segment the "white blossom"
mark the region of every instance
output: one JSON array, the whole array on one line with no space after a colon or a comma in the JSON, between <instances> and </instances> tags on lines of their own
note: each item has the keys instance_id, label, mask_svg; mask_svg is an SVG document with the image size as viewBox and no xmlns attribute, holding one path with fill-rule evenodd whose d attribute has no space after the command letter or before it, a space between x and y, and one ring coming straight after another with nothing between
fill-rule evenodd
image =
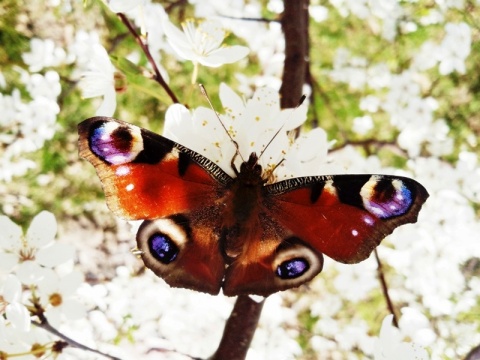
<instances>
[{"instance_id":1,"label":"white blossom","mask_svg":"<svg viewBox=\"0 0 480 360\"><path fill-rule=\"evenodd\" d=\"M192 83L196 82L196 71L199 64L209 67L218 67L222 65L235 62L247 56L249 52L248 48L240 45L228 46L221 45L227 34L221 23L214 20L208 20L201 22L196 28L194 21L188 20L182 24L183 31L180 30L169 21L165 19L163 26L165 34L170 45L181 59L192 61L195 66L195 70L192 76Z\"/></svg>"},{"instance_id":2,"label":"white blossom","mask_svg":"<svg viewBox=\"0 0 480 360\"><path fill-rule=\"evenodd\" d=\"M28 332L30 329L30 313L22 302L22 292L21 283L15 275L9 273L3 283L3 290L0 294L0 314L2 308L5 307L5 319L17 330L23 332ZM5 305L2 304L2 299L7 304Z\"/></svg>"},{"instance_id":3,"label":"white blossom","mask_svg":"<svg viewBox=\"0 0 480 360\"><path fill-rule=\"evenodd\" d=\"M15 266L17 275L22 282L27 285L35 283L42 277L44 273L41 267L53 267L63 263L69 260L73 257L73 249L70 245L54 242L54 238L57 230L57 224L54 215L47 211L43 211L34 217L29 227L25 236L23 236L21 228L6 216L0 216L0 228L4 230L0 234L0 267L6 271L11 271Z\"/></svg>"},{"instance_id":4,"label":"white blossom","mask_svg":"<svg viewBox=\"0 0 480 360\"><path fill-rule=\"evenodd\" d=\"M96 112L96 116L112 116L115 111L116 105L116 100L115 79L114 77L115 69L110 60L107 52L104 47L99 44L94 44L89 65L89 69L83 73L80 81L79 86L82 91L83 97L87 98L103 96L103 100Z\"/></svg>"},{"instance_id":5,"label":"white blossom","mask_svg":"<svg viewBox=\"0 0 480 360\"><path fill-rule=\"evenodd\" d=\"M57 47L52 39L46 39L32 38L30 42L31 51L23 54L22 57L25 64L29 65L29 70L32 72L36 72L40 71L45 68L58 66L66 61L66 54L65 50L60 47Z\"/></svg>"},{"instance_id":6,"label":"white blossom","mask_svg":"<svg viewBox=\"0 0 480 360\"><path fill-rule=\"evenodd\" d=\"M393 326L392 323L393 315L389 315L383 320L379 338L375 344L374 360L427 360L428 358L428 354L424 349L413 343L402 342L402 337L398 329Z\"/></svg>"},{"instance_id":7,"label":"white blossom","mask_svg":"<svg viewBox=\"0 0 480 360\"><path fill-rule=\"evenodd\" d=\"M67 320L77 320L85 316L86 312L84 307L74 296L77 289L83 281L83 275L77 271L73 271L61 278L52 270L44 272L43 278L38 281L38 289L41 302L45 309L45 315L50 323L54 326L58 326L64 316Z\"/></svg>"},{"instance_id":8,"label":"white blossom","mask_svg":"<svg viewBox=\"0 0 480 360\"><path fill-rule=\"evenodd\" d=\"M181 105L173 105L167 113L164 131L164 135L204 155L219 165L225 171L233 176L234 172L230 165L236 151L234 140L238 145L239 155L234 161L238 169L242 161L246 161L252 152L259 155L259 162L265 172L275 168L273 175L276 181L294 176L312 175L321 171L321 165L325 162L328 145L326 135L323 130L317 129L300 137L294 142L289 138L288 131L292 130L301 125L306 119L306 103L294 109L280 109L280 99L277 91L269 88L261 88L256 91L252 98L246 101L241 98L223 83L220 88L220 97L225 113L220 115L220 121L211 109L201 108L195 109L192 115ZM195 137L190 136L195 132Z\"/></svg>"},{"instance_id":9,"label":"white blossom","mask_svg":"<svg viewBox=\"0 0 480 360\"><path fill-rule=\"evenodd\" d=\"M439 70L442 75L449 74L456 71L463 75L466 72L465 61L471 50L471 28L465 23L462 22L457 24L451 23L447 23L445 26L445 31L446 33L444 38L438 49L437 55L439 63Z\"/></svg>"}]
</instances>

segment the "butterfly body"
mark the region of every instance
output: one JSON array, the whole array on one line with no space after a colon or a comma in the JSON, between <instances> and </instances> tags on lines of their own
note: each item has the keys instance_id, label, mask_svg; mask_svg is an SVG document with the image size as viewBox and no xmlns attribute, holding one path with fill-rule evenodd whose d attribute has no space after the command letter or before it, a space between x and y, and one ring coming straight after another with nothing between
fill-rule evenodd
<instances>
[{"instance_id":1,"label":"butterfly body","mask_svg":"<svg viewBox=\"0 0 480 360\"><path fill-rule=\"evenodd\" d=\"M211 160L173 141L144 129L111 118L97 117L83 121L79 126L80 155L92 163L102 181L109 207L117 215L127 219L145 219L137 234L137 245L146 266L172 286L183 287L214 294L222 290L227 295L250 294L266 295L300 285L310 280L322 270L323 254L345 263L354 263L364 260L386 235L402 224L415 222L419 211L428 194L421 184L409 178L381 175L353 175L313 176L291 179L271 184L267 181L271 174L265 173L254 153L236 169L232 163L235 177L231 177Z\"/></svg>"}]
</instances>

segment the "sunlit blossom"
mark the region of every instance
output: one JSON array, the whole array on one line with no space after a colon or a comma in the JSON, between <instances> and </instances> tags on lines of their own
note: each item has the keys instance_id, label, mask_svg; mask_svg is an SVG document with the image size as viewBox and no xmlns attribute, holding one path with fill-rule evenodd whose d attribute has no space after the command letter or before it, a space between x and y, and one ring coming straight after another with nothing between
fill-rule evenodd
<instances>
[{"instance_id":1,"label":"sunlit blossom","mask_svg":"<svg viewBox=\"0 0 480 360\"><path fill-rule=\"evenodd\" d=\"M31 284L36 282L43 275L42 267L53 267L63 263L73 258L73 249L70 245L54 242L54 238L57 230L57 224L54 215L47 211L42 211L33 219L24 237L21 228L6 216L0 216L0 227L2 231L0 234L0 268L4 270L9 271L15 267L19 279L25 284Z\"/></svg>"},{"instance_id":2,"label":"sunlit blossom","mask_svg":"<svg viewBox=\"0 0 480 360\"><path fill-rule=\"evenodd\" d=\"M51 324L55 326L59 326L62 317L71 320L76 320L85 316L86 311L83 305L74 297L77 290L83 280L83 276L79 271L74 271L61 278L52 270L44 272L42 279L38 283L38 288L41 302L45 309L45 315Z\"/></svg>"},{"instance_id":3,"label":"sunlit blossom","mask_svg":"<svg viewBox=\"0 0 480 360\"><path fill-rule=\"evenodd\" d=\"M103 96L103 100L96 112L96 116L112 116L115 111L116 105L115 75L115 69L110 60L107 51L99 44L95 44L93 47L93 51L89 65L89 70L83 73L80 81L79 86L82 91L83 97L88 98Z\"/></svg>"},{"instance_id":4,"label":"sunlit blossom","mask_svg":"<svg viewBox=\"0 0 480 360\"><path fill-rule=\"evenodd\" d=\"M319 128L304 135L295 140L290 137L289 132L302 124L306 119L307 105L303 104L294 109L280 109L280 101L278 92L270 88L259 88L251 98L245 101L226 85L222 84L220 88L220 97L224 110L219 120L212 109L198 108L191 113L181 105L173 105L167 113L164 131L164 135L204 155L218 164L225 171L233 176L234 174L231 163L236 151L234 140L238 145L239 155L235 160L235 164L239 169L241 162L246 160L254 152L260 156L259 161L265 172L275 168L271 182L295 176L311 175L321 171L321 166L326 160L326 154L329 146L325 132Z\"/></svg>"},{"instance_id":5,"label":"sunlit blossom","mask_svg":"<svg viewBox=\"0 0 480 360\"><path fill-rule=\"evenodd\" d=\"M30 52L24 53L22 57L25 64L29 65L29 70L32 72L37 72L47 67L52 67L57 66L63 63L66 59L66 54L65 50L57 46L52 39L46 39L32 38L30 41L30 45L31 49Z\"/></svg>"},{"instance_id":6,"label":"sunlit blossom","mask_svg":"<svg viewBox=\"0 0 480 360\"><path fill-rule=\"evenodd\" d=\"M20 282L16 276L12 274L9 274L3 283L3 289L0 293L0 314L3 312L1 308L4 308L6 318L13 327L19 331L26 332L30 330L30 313L22 302L22 287Z\"/></svg>"},{"instance_id":7,"label":"sunlit blossom","mask_svg":"<svg viewBox=\"0 0 480 360\"><path fill-rule=\"evenodd\" d=\"M375 344L374 360L428 360L428 354L423 348L413 343L403 342L400 332L392 323L393 315L389 315L383 320L379 338Z\"/></svg>"},{"instance_id":8,"label":"sunlit blossom","mask_svg":"<svg viewBox=\"0 0 480 360\"><path fill-rule=\"evenodd\" d=\"M222 45L223 41L227 35L227 33L220 23L214 20L207 20L202 22L196 27L194 21L188 20L182 24L183 32L176 27L170 22L166 20L163 25L165 34L170 45L182 59L189 60L193 62L195 66L195 70L192 76L192 82L196 82L197 72L196 74L198 64L210 67L218 67L222 65L235 62L247 56L249 52L248 48L240 45L228 46Z\"/></svg>"},{"instance_id":9,"label":"sunlit blossom","mask_svg":"<svg viewBox=\"0 0 480 360\"><path fill-rule=\"evenodd\" d=\"M445 36L437 51L437 57L439 61L439 70L442 75L450 74L455 71L461 74L466 73L466 68L465 61L471 50L471 28L464 22L456 24L452 23L447 23L445 26Z\"/></svg>"}]
</instances>

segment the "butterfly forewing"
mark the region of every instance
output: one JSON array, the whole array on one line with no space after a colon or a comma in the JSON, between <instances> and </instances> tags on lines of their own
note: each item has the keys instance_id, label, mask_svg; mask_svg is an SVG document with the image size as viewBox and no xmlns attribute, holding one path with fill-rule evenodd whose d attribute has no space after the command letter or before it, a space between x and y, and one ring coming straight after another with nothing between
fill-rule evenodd
<instances>
[{"instance_id":1,"label":"butterfly forewing","mask_svg":"<svg viewBox=\"0 0 480 360\"><path fill-rule=\"evenodd\" d=\"M154 219L178 213L188 212L215 202L224 184L232 180L227 174L206 158L168 139L149 131L118 120L104 117L94 117L79 124L79 141L80 155L93 164L102 182L109 207L117 215L127 219ZM201 165L196 162L204 160Z\"/></svg>"},{"instance_id":2,"label":"butterfly forewing","mask_svg":"<svg viewBox=\"0 0 480 360\"><path fill-rule=\"evenodd\" d=\"M381 175L337 175L299 178L283 181L265 187L266 196L275 199L269 211L284 226L320 252L338 261L345 263L355 263L366 259L383 238L389 234L397 227L403 224L416 222L419 210L429 195L423 186L410 178Z\"/></svg>"}]
</instances>

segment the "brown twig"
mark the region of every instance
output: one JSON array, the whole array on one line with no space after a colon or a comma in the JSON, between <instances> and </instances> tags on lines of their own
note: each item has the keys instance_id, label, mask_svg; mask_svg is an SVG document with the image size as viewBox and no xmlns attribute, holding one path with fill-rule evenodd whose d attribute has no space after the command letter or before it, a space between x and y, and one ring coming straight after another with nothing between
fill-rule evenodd
<instances>
[{"instance_id":1,"label":"brown twig","mask_svg":"<svg viewBox=\"0 0 480 360\"><path fill-rule=\"evenodd\" d=\"M374 251L376 262L377 260L377 272L379 280L381 285L382 291L386 301L389 312L393 315L393 319L392 321L394 326L398 328L398 320L393 303L389 295L387 281L386 283L385 275L383 270L383 266L379 257L377 249L374 250Z\"/></svg>"},{"instance_id":2,"label":"brown twig","mask_svg":"<svg viewBox=\"0 0 480 360\"><path fill-rule=\"evenodd\" d=\"M52 326L48 321L43 314L37 314L40 320L41 321L32 321L32 324L47 331L65 341L69 346L77 348L82 350L91 352L113 360L121 360L120 358L107 354L95 349L89 347L76 341L65 335Z\"/></svg>"},{"instance_id":3,"label":"brown twig","mask_svg":"<svg viewBox=\"0 0 480 360\"><path fill-rule=\"evenodd\" d=\"M127 17L122 13L117 13L117 15L120 19L125 25L133 36L142 49L152 67L154 71L153 79L159 83L165 90L174 103L179 103L179 101L173 92L164 79L159 70L150 52L148 45L144 40L140 34L136 31L133 25Z\"/></svg>"},{"instance_id":4,"label":"brown twig","mask_svg":"<svg viewBox=\"0 0 480 360\"><path fill-rule=\"evenodd\" d=\"M264 301L256 302L246 295L242 295L237 298L234 307L227 321L221 341L217 350L210 360L222 360L226 359L233 360L241 360L245 359L247 352L256 329L259 318L263 307Z\"/></svg>"},{"instance_id":5,"label":"brown twig","mask_svg":"<svg viewBox=\"0 0 480 360\"><path fill-rule=\"evenodd\" d=\"M352 140L330 150L329 149L329 153L333 153L342 149L349 145L362 147L369 156L374 152L369 148L373 147L377 149L380 148L389 148L394 153L405 158L408 158L408 155L405 150L401 149L395 141L391 141L372 139L366 139L364 140L360 140L356 141Z\"/></svg>"}]
</instances>

